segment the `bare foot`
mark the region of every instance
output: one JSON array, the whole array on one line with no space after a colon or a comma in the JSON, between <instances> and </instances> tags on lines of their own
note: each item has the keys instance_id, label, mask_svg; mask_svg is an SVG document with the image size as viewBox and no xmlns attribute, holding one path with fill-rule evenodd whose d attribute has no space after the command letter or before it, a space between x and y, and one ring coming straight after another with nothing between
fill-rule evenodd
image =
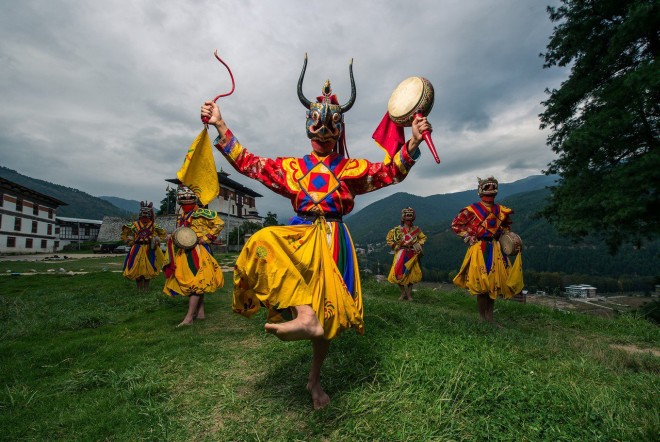
<instances>
[{"instance_id":1,"label":"bare foot","mask_svg":"<svg viewBox=\"0 0 660 442\"><path fill-rule=\"evenodd\" d=\"M308 383L306 387L310 394L313 402L313 406L315 410L319 410L326 407L330 403L330 398L324 391L319 383L311 384L313 383Z\"/></svg>"},{"instance_id":2,"label":"bare foot","mask_svg":"<svg viewBox=\"0 0 660 442\"><path fill-rule=\"evenodd\" d=\"M411 297L407 297L408 302L409 301L413 301L413 298Z\"/></svg>"},{"instance_id":3,"label":"bare foot","mask_svg":"<svg viewBox=\"0 0 660 442\"><path fill-rule=\"evenodd\" d=\"M179 324L175 327L178 328L184 326L189 326L193 325L193 321L192 320L188 321L184 320Z\"/></svg>"},{"instance_id":4,"label":"bare foot","mask_svg":"<svg viewBox=\"0 0 660 442\"><path fill-rule=\"evenodd\" d=\"M398 300L400 301L404 301L406 298L405 299L404 295L401 295Z\"/></svg>"},{"instance_id":5,"label":"bare foot","mask_svg":"<svg viewBox=\"0 0 660 442\"><path fill-rule=\"evenodd\" d=\"M196 320L203 320L205 319L205 315L202 313L197 315L193 318Z\"/></svg>"},{"instance_id":6,"label":"bare foot","mask_svg":"<svg viewBox=\"0 0 660 442\"><path fill-rule=\"evenodd\" d=\"M316 339L323 336L324 330L310 305L304 305L295 307L297 315L293 320L282 323L265 323L265 330L266 332L274 335L280 339L286 341Z\"/></svg>"}]
</instances>

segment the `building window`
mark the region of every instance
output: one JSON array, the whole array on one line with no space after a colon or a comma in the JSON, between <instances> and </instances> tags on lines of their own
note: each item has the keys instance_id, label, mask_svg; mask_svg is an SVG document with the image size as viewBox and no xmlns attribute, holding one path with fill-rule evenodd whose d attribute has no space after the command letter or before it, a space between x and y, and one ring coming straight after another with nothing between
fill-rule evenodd
<instances>
[{"instance_id":1,"label":"building window","mask_svg":"<svg viewBox=\"0 0 660 442\"><path fill-rule=\"evenodd\" d=\"M16 237L7 237L7 246L8 248L12 248L16 247Z\"/></svg>"},{"instance_id":2,"label":"building window","mask_svg":"<svg viewBox=\"0 0 660 442\"><path fill-rule=\"evenodd\" d=\"M71 227L71 235L74 236L78 236L79 234L79 229L78 225L75 225Z\"/></svg>"},{"instance_id":3,"label":"building window","mask_svg":"<svg viewBox=\"0 0 660 442\"><path fill-rule=\"evenodd\" d=\"M86 228L85 226L84 233L85 231L84 235L87 237L91 236L90 235L90 227L87 226Z\"/></svg>"},{"instance_id":4,"label":"building window","mask_svg":"<svg viewBox=\"0 0 660 442\"><path fill-rule=\"evenodd\" d=\"M59 247L59 243L61 242L57 241L54 241L54 250L57 250Z\"/></svg>"},{"instance_id":5,"label":"building window","mask_svg":"<svg viewBox=\"0 0 660 442\"><path fill-rule=\"evenodd\" d=\"M21 212L22 212L23 206L23 201L21 198L17 198L16 203L16 211Z\"/></svg>"},{"instance_id":6,"label":"building window","mask_svg":"<svg viewBox=\"0 0 660 442\"><path fill-rule=\"evenodd\" d=\"M35 203L34 205L33 203L33 215L37 215L38 217L39 211L39 205Z\"/></svg>"},{"instance_id":7,"label":"building window","mask_svg":"<svg viewBox=\"0 0 660 442\"><path fill-rule=\"evenodd\" d=\"M0 207L4 206L3 205L4 199L4 194L2 193L0 193Z\"/></svg>"},{"instance_id":8,"label":"building window","mask_svg":"<svg viewBox=\"0 0 660 442\"><path fill-rule=\"evenodd\" d=\"M51 219L53 218L53 210L54 209L50 208L48 210L48 218Z\"/></svg>"},{"instance_id":9,"label":"building window","mask_svg":"<svg viewBox=\"0 0 660 442\"><path fill-rule=\"evenodd\" d=\"M36 234L38 230L38 222L36 221L32 221L32 226L31 233Z\"/></svg>"},{"instance_id":10,"label":"building window","mask_svg":"<svg viewBox=\"0 0 660 442\"><path fill-rule=\"evenodd\" d=\"M60 229L61 231L60 227L56 227L55 230L55 235L59 235L60 233Z\"/></svg>"},{"instance_id":11,"label":"building window","mask_svg":"<svg viewBox=\"0 0 660 442\"><path fill-rule=\"evenodd\" d=\"M33 246L33 239L31 238L26 238L26 248L31 249Z\"/></svg>"},{"instance_id":12,"label":"building window","mask_svg":"<svg viewBox=\"0 0 660 442\"><path fill-rule=\"evenodd\" d=\"M47 247L47 240L43 239L41 241L41 247L42 249L46 249Z\"/></svg>"},{"instance_id":13,"label":"building window","mask_svg":"<svg viewBox=\"0 0 660 442\"><path fill-rule=\"evenodd\" d=\"M47 227L47 234L50 235L52 234L52 224L48 224Z\"/></svg>"},{"instance_id":14,"label":"building window","mask_svg":"<svg viewBox=\"0 0 660 442\"><path fill-rule=\"evenodd\" d=\"M20 231L21 229L21 218L17 217L15 219L14 230L16 231Z\"/></svg>"}]
</instances>

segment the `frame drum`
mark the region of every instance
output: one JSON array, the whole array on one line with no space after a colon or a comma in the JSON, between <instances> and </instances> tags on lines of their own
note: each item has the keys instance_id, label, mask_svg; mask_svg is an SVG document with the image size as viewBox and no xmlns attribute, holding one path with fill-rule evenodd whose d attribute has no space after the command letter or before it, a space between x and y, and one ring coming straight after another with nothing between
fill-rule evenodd
<instances>
[{"instance_id":1,"label":"frame drum","mask_svg":"<svg viewBox=\"0 0 660 442\"><path fill-rule=\"evenodd\" d=\"M191 228L187 227L178 227L172 234L172 240L175 245L179 248L186 250L192 249L196 246L197 242L197 235Z\"/></svg>"},{"instance_id":2,"label":"frame drum","mask_svg":"<svg viewBox=\"0 0 660 442\"><path fill-rule=\"evenodd\" d=\"M431 112L434 102L434 90L430 81L422 77L409 77L401 82L396 88L390 97L387 108L390 117L394 123L400 126L410 127L416 113L421 110L422 115L426 116Z\"/></svg>"},{"instance_id":3,"label":"frame drum","mask_svg":"<svg viewBox=\"0 0 660 442\"><path fill-rule=\"evenodd\" d=\"M503 252L507 255L517 255L522 248L522 241L519 235L512 232L507 232L502 234L499 240Z\"/></svg>"}]
</instances>

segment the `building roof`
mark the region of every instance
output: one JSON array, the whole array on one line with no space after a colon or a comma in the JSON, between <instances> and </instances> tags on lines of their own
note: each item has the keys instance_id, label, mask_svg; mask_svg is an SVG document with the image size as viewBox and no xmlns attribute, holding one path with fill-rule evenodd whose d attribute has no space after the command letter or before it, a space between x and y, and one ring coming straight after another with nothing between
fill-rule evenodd
<instances>
[{"instance_id":1,"label":"building roof","mask_svg":"<svg viewBox=\"0 0 660 442\"><path fill-rule=\"evenodd\" d=\"M101 220L95 220L87 219L73 218L56 216L56 220L57 220L69 223L79 223L96 224L100 225L104 222Z\"/></svg>"},{"instance_id":2,"label":"building roof","mask_svg":"<svg viewBox=\"0 0 660 442\"><path fill-rule=\"evenodd\" d=\"M55 206L55 207L68 205L68 204L60 200L44 194L1 177L0 178L0 188L6 189L18 193L37 199L46 203L49 203Z\"/></svg>"},{"instance_id":3,"label":"building roof","mask_svg":"<svg viewBox=\"0 0 660 442\"><path fill-rule=\"evenodd\" d=\"M219 182L221 186L223 185L234 189L243 193L249 196L256 197L262 197L262 195L243 185L229 178L228 177L228 173L221 170L221 171L217 173ZM178 185L182 182L177 178L172 179L166 179L165 181Z\"/></svg>"}]
</instances>

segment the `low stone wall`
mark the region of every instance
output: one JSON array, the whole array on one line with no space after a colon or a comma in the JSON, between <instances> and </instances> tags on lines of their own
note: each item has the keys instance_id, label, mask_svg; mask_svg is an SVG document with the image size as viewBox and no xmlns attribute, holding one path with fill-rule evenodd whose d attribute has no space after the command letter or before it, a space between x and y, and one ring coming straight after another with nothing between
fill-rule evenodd
<instances>
[{"instance_id":1,"label":"low stone wall","mask_svg":"<svg viewBox=\"0 0 660 442\"><path fill-rule=\"evenodd\" d=\"M109 217L104 217L103 222L100 228L98 238L98 242L104 243L107 242L115 242L120 240L121 231L123 225L131 223L136 220L133 218ZM173 215L169 216L156 216L155 223L165 229L167 233L171 233L176 227L176 217Z\"/></svg>"}]
</instances>

